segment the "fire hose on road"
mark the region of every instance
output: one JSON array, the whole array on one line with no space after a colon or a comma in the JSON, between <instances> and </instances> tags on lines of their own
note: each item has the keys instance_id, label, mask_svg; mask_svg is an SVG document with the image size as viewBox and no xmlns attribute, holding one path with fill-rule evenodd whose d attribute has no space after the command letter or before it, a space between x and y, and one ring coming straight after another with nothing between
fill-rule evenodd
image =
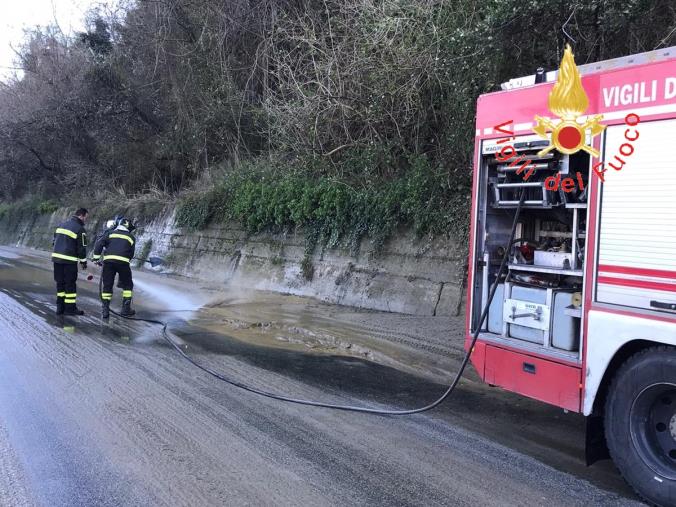
<instances>
[{"instance_id":1,"label":"fire hose on road","mask_svg":"<svg viewBox=\"0 0 676 507\"><path fill-rule=\"evenodd\" d=\"M509 246L513 243L518 221L525 196L525 188L521 194L515 213L510 236L495 280L491 286L486 303L483 309L477 326L459 369L451 383L443 394L432 402L419 408L399 410L391 410L349 405L335 404L297 398L268 391L251 386L230 378L199 363L184 351L169 335L167 322L149 318L133 317L125 317L111 309L110 312L119 317L158 325L162 327L162 336L181 356L193 365L208 374L225 383L252 393L276 400L308 406L319 407L345 411L394 416L418 414L435 408L448 398L457 386L466 368L484 322L487 318L488 310L493 299L502 274L506 267L509 256ZM101 280L98 287L101 292Z\"/></svg>"}]
</instances>

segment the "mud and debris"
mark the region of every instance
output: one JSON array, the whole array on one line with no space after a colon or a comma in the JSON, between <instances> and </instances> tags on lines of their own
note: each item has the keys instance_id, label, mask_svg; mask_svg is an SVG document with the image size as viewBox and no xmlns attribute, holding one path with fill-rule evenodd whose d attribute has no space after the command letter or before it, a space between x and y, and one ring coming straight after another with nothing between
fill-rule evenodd
<instances>
[{"instance_id":1,"label":"mud and debris","mask_svg":"<svg viewBox=\"0 0 676 507\"><path fill-rule=\"evenodd\" d=\"M0 505L224 505L229 504L526 505L630 505L638 502L609 461L586 468L583 462L583 417L476 382L471 375L444 405L432 412L409 418L390 418L301 407L261 398L218 382L183 360L162 340L158 326L114 318L106 325L98 318L97 282L79 281L78 304L88 313L82 318L57 318L53 313L53 285L48 257L41 252L0 247L0 458ZM137 273L136 305L140 315L169 321L172 333L196 360L243 382L299 397L394 408L414 407L438 397L462 356L462 321L440 317L416 317L350 309L296 297L253 292L237 294L151 273Z\"/></svg>"}]
</instances>

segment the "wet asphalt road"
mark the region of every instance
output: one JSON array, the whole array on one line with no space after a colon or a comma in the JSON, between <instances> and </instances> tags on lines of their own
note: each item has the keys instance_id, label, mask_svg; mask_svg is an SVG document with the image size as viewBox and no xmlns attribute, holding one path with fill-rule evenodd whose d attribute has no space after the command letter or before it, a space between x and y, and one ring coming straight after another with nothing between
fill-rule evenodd
<instances>
[{"instance_id":1,"label":"wet asphalt road","mask_svg":"<svg viewBox=\"0 0 676 507\"><path fill-rule=\"evenodd\" d=\"M469 381L440 410L407 418L391 418L310 408L267 400L222 384L190 365L163 342L157 326L114 319L104 327L96 317L95 284L80 283L80 303L90 316L60 319L52 314L53 293L50 268L0 249L0 505L512 505L630 505L637 501L608 461L586 469L582 463L582 417ZM355 359L252 346L214 333L207 334L179 318L180 313L162 313L157 304L139 313L172 321L172 326L196 359L239 380L302 397L346 403L402 407L416 406L436 398L443 387L383 366Z\"/></svg>"}]
</instances>

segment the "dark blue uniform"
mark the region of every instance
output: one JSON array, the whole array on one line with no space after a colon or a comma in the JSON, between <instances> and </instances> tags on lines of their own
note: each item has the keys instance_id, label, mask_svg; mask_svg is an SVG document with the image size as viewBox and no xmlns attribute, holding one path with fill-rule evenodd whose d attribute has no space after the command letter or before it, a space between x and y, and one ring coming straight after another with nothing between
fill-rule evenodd
<instances>
[{"instance_id":1,"label":"dark blue uniform","mask_svg":"<svg viewBox=\"0 0 676 507\"><path fill-rule=\"evenodd\" d=\"M84 223L80 218L74 216L58 226L54 234L54 247L52 255L54 270L54 277L57 287L57 314L65 313L73 314L77 312L76 302L77 294L76 285L78 270L77 263L86 261L87 238Z\"/></svg>"},{"instance_id":2,"label":"dark blue uniform","mask_svg":"<svg viewBox=\"0 0 676 507\"><path fill-rule=\"evenodd\" d=\"M118 226L117 228L105 234L97 241L92 258L96 261L103 261L101 298L104 304L104 316L108 314L106 310L113 295L113 287L116 274L119 278L119 285L123 290L123 315L131 314L131 300L133 296L133 282L130 264L135 252L135 238L124 226Z\"/></svg>"}]
</instances>

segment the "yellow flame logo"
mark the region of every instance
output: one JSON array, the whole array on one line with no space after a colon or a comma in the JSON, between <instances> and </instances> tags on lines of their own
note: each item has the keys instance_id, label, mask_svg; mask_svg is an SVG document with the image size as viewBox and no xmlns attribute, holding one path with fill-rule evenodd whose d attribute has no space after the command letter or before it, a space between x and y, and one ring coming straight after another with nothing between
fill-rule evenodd
<instances>
[{"instance_id":1,"label":"yellow flame logo","mask_svg":"<svg viewBox=\"0 0 676 507\"><path fill-rule=\"evenodd\" d=\"M549 108L553 113L563 119L574 119L585 112L589 105L588 98L582 86L580 75L576 66L571 48L567 44L561 64L557 80L549 96L548 102Z\"/></svg>"},{"instance_id":2,"label":"yellow flame logo","mask_svg":"<svg viewBox=\"0 0 676 507\"><path fill-rule=\"evenodd\" d=\"M581 78L575 63L572 49L567 45L562 59L557 80L550 93L548 101L549 109L562 120L557 125L549 119L538 116L534 117L537 123L533 131L544 139L550 139L546 131L551 131L550 145L537 154L542 156L555 148L563 154L572 154L582 149L596 157L600 156L598 151L586 144L585 133L590 128L592 138L604 130L605 126L598 124L603 115L597 115L589 119L583 124L577 123L577 118L586 111L589 105L589 101L581 82Z\"/></svg>"}]
</instances>

